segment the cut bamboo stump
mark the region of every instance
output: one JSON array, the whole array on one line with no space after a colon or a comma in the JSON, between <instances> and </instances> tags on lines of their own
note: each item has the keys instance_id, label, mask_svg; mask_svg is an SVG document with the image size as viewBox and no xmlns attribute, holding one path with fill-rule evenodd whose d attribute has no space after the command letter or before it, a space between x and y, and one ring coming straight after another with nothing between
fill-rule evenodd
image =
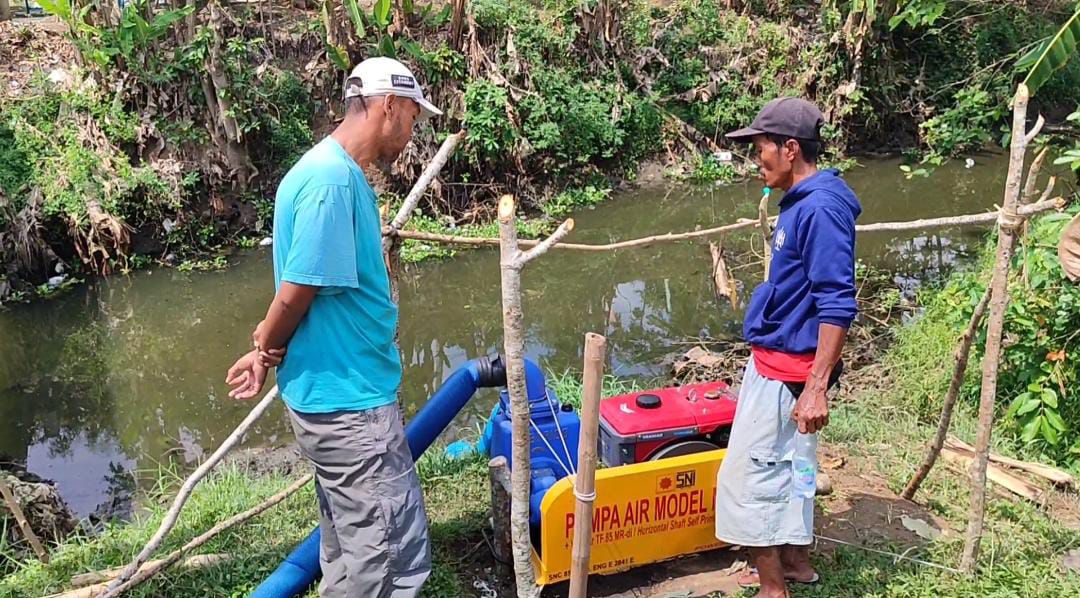
<instances>
[{"instance_id":1,"label":"cut bamboo stump","mask_svg":"<svg viewBox=\"0 0 1080 598\"><path fill-rule=\"evenodd\" d=\"M491 492L491 507L493 538L493 544L492 548L496 561L504 565L511 565L513 560L511 545L512 541L510 518L511 499L510 494L510 474L507 459L502 455L489 460L489 477Z\"/></svg>"},{"instance_id":2,"label":"cut bamboo stump","mask_svg":"<svg viewBox=\"0 0 1080 598\"><path fill-rule=\"evenodd\" d=\"M570 579L570 598L582 598L586 597L592 538L593 508L595 497L595 472L597 460L597 442L599 422L599 405L601 397L604 361L606 350L606 339L601 335L590 333L585 337L583 380L580 420L580 436L578 448L578 464L574 492L576 499Z\"/></svg>"}]
</instances>

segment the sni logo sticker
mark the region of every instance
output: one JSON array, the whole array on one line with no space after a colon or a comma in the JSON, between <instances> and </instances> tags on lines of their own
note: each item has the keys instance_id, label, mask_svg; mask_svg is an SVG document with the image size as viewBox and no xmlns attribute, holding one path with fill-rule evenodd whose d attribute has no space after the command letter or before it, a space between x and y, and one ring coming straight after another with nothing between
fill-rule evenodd
<instances>
[{"instance_id":1,"label":"sni logo sticker","mask_svg":"<svg viewBox=\"0 0 1080 598\"><path fill-rule=\"evenodd\" d=\"M779 228L776 232L774 236L774 250L777 251L781 250L785 242L786 238L786 232L784 228Z\"/></svg>"}]
</instances>

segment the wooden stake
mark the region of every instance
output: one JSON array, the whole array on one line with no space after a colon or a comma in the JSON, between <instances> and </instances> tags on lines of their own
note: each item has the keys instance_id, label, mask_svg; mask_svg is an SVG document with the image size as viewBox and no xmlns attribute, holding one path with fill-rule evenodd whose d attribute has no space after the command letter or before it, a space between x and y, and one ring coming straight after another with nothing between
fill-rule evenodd
<instances>
[{"instance_id":1,"label":"wooden stake","mask_svg":"<svg viewBox=\"0 0 1080 598\"><path fill-rule=\"evenodd\" d=\"M764 190L758 206L759 222L760 231L762 236L764 252L763 254L764 274L764 280L768 281L771 262L772 241L771 240L771 228L769 223L768 210L768 202L770 198L770 190L767 186Z\"/></svg>"},{"instance_id":2,"label":"wooden stake","mask_svg":"<svg viewBox=\"0 0 1080 598\"><path fill-rule=\"evenodd\" d=\"M578 448L578 468L575 478L575 495L577 499L575 513L569 598L582 598L586 596L592 536L593 508L595 497L595 472L597 460L597 441L599 421L599 404L601 398L606 341L605 337L589 332L585 338L580 437Z\"/></svg>"},{"instance_id":3,"label":"wooden stake","mask_svg":"<svg viewBox=\"0 0 1080 598\"><path fill-rule=\"evenodd\" d=\"M573 220L567 220L547 239L537 244L527 252L521 252L518 246L516 226L516 205L512 195L503 195L499 202L498 217L500 236L500 259L504 338L504 351L512 425L511 484L511 512L512 548L518 598L532 598L539 595L540 588L536 585L531 556L531 543L529 529L530 468L530 417L524 370L524 331L520 281L521 269L531 260L545 253L573 229Z\"/></svg>"},{"instance_id":4,"label":"wooden stake","mask_svg":"<svg viewBox=\"0 0 1080 598\"><path fill-rule=\"evenodd\" d=\"M991 291L989 285L975 308L954 355L954 369L948 390L944 400L938 426L923 463L908 483L901 495L904 499L911 500L935 464L947 436L955 405L964 380L972 344L990 299Z\"/></svg>"},{"instance_id":5,"label":"wooden stake","mask_svg":"<svg viewBox=\"0 0 1080 598\"><path fill-rule=\"evenodd\" d=\"M489 477L491 492L492 520L493 534L493 549L495 560L502 564L509 564L513 562L512 548L510 514L511 505L510 494L511 485L509 468L506 458L502 455L489 460Z\"/></svg>"},{"instance_id":6,"label":"wooden stake","mask_svg":"<svg viewBox=\"0 0 1080 598\"><path fill-rule=\"evenodd\" d=\"M42 544L30 525L12 491L5 481L0 480L0 493L16 521L24 538L30 545L40 561L46 564L49 562L49 557Z\"/></svg>"},{"instance_id":7,"label":"wooden stake","mask_svg":"<svg viewBox=\"0 0 1080 598\"><path fill-rule=\"evenodd\" d=\"M1008 300L1008 276L1016 232L1022 221L1016 212L1022 185L1022 172L1029 135L1025 130L1029 93L1026 85L1020 83L1015 96L1009 167L1000 217L995 263L990 285L991 293L983 367L975 456L972 467L972 492L968 526L960 569L969 573L974 572L983 533L986 497L987 467L995 404L1005 310Z\"/></svg>"},{"instance_id":8,"label":"wooden stake","mask_svg":"<svg viewBox=\"0 0 1080 598\"><path fill-rule=\"evenodd\" d=\"M182 509L197 484L215 467L228 452L238 444L255 421L269 408L278 394L278 388L275 384L213 454L204 462L186 479L154 535L124 570L108 587L102 596L107 597L116 596L121 588L140 568L160 545L175 525Z\"/></svg>"}]
</instances>

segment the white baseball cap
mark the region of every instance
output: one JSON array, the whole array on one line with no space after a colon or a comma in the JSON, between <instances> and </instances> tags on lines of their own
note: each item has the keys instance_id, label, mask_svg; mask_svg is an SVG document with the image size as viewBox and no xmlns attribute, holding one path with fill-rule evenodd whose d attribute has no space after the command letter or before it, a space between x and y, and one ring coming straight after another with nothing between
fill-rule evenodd
<instances>
[{"instance_id":1,"label":"white baseball cap","mask_svg":"<svg viewBox=\"0 0 1080 598\"><path fill-rule=\"evenodd\" d=\"M420 120L441 115L442 111L426 100L419 83L411 71L399 61L386 57L373 57L365 60L356 65L345 82L344 98L380 96L391 94L412 99L421 107Z\"/></svg>"}]
</instances>

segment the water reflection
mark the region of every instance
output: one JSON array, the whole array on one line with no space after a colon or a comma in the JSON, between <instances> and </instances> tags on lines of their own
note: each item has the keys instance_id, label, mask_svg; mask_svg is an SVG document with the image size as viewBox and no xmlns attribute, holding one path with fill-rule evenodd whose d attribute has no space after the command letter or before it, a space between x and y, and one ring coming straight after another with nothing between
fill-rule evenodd
<instances>
[{"instance_id":1,"label":"water reflection","mask_svg":"<svg viewBox=\"0 0 1080 598\"><path fill-rule=\"evenodd\" d=\"M223 440L250 407L225 397L224 370L248 346L251 327L262 315L273 291L269 251L261 250L231 260L235 265L226 272L193 274L164 270L96 282L57 300L0 311L0 452L27 462L31 471L55 479L82 515L110 498L109 476L122 469L155 469L164 461L192 464ZM712 296L709 253L705 244L689 242L600 254L554 251L525 268L523 278L527 355L554 371L580 368L584 332L597 331L609 337L610 371L623 376L660 375L662 357L697 337L734 338L740 333L742 313ZM410 268L402 279L400 344L407 365L403 393L407 413L414 412L452 370L470 358L496 352L502 341L497 252L489 249L467 252L453 260ZM575 241L599 243L657 233L691 230L755 216L760 187L752 183L721 188L630 191L601 208L576 215ZM942 168L930 179L904 180L894 162L871 163L847 176L864 203L863 223L969 213L992 206L1002 187L1003 160L988 157L986 168ZM948 271L983 242L981 230L953 230L911 235L884 233L859 236L857 252L861 260L891 271L908 286ZM283 441L291 436L280 404L263 419L246 440L249 444ZM449 435L477 426L495 398L489 391L474 402ZM723 241L728 256L751 256L750 235L737 235ZM753 264L735 271L743 295L759 281L761 268Z\"/></svg>"}]
</instances>

